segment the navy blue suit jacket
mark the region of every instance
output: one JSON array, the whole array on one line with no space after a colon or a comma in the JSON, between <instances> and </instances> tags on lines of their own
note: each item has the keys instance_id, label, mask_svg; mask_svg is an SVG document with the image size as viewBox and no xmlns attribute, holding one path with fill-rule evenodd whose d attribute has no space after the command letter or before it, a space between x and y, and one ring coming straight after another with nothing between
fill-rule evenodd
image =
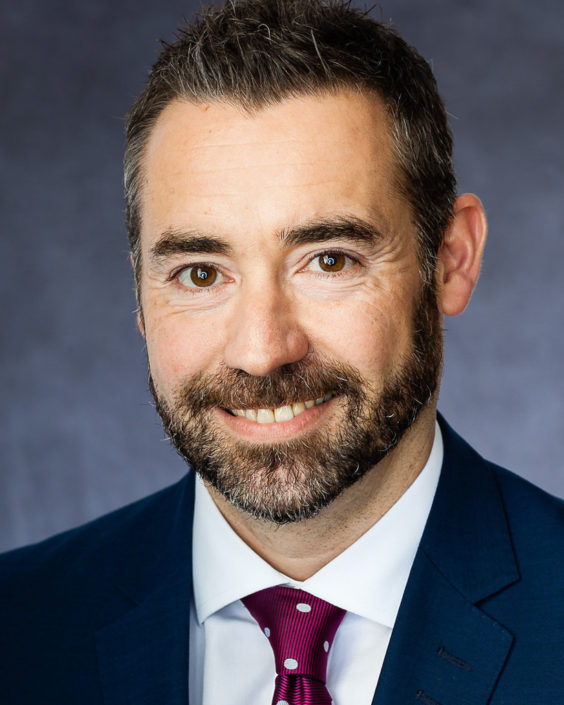
<instances>
[{"instance_id":1,"label":"navy blue suit jacket","mask_svg":"<svg viewBox=\"0 0 564 705\"><path fill-rule=\"evenodd\" d=\"M486 462L442 421L445 457L437 493L410 576L372 705L559 705L564 703L564 504L507 471ZM193 475L189 474L177 484L89 524L33 546L13 551L0 558L0 700L3 705L187 705L188 695L189 614L191 595L191 532L194 491Z\"/></svg>"}]
</instances>

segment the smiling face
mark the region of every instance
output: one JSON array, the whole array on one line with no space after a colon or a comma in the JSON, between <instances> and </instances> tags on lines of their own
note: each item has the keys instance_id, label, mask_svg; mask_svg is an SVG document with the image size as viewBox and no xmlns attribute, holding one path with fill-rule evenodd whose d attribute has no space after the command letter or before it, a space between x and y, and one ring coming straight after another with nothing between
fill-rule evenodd
<instances>
[{"instance_id":1,"label":"smiling face","mask_svg":"<svg viewBox=\"0 0 564 705\"><path fill-rule=\"evenodd\" d=\"M293 98L251 115L228 104L173 102L160 115L147 145L142 203L140 301L155 399L167 429L180 452L223 495L250 514L277 522L294 521L314 515L388 453L398 442L436 390L441 358L441 333L434 293L421 284L414 227L406 201L394 190L396 172L384 107L373 97L344 93L333 95Z\"/></svg>"}]
</instances>

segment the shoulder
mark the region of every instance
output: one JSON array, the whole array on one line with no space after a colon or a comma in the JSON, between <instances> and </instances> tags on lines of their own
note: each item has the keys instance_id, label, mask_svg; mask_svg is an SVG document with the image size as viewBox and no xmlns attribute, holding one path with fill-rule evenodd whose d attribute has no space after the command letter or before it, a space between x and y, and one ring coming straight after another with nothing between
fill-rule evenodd
<instances>
[{"instance_id":1,"label":"shoulder","mask_svg":"<svg viewBox=\"0 0 564 705\"><path fill-rule=\"evenodd\" d=\"M564 501L550 494L534 484L513 472L485 459L477 452L446 423L443 417L438 415L444 444L443 475L447 476L446 497L449 507L458 514L462 508L469 508L468 517L478 517L487 524L492 512L499 510L497 500L500 499L505 517L515 541L530 543L543 537L555 544L564 539Z\"/></svg>"},{"instance_id":2,"label":"shoulder","mask_svg":"<svg viewBox=\"0 0 564 705\"><path fill-rule=\"evenodd\" d=\"M479 608L503 626L512 635L513 643L511 653L498 685L498 698L491 702L524 702L527 698L535 700L535 684L541 683L542 702L559 702L564 684L561 666L561 653L564 645L562 627L564 620L564 502L504 468L488 463L489 468L497 482L505 513L509 538L518 575L510 585L482 601Z\"/></svg>"},{"instance_id":3,"label":"shoulder","mask_svg":"<svg viewBox=\"0 0 564 705\"><path fill-rule=\"evenodd\" d=\"M562 582L564 563L564 502L510 471L484 459L439 417L444 444L444 458L442 472L425 536L425 549L434 555L442 554L442 564L455 567L459 580L475 585L472 594L483 594L483 590L476 590L477 576L496 575L498 579L492 582L502 584L505 578L520 575L519 590L529 588L536 593L542 580L554 587Z\"/></svg>"},{"instance_id":4,"label":"shoulder","mask_svg":"<svg viewBox=\"0 0 564 705\"><path fill-rule=\"evenodd\" d=\"M178 483L89 523L34 545L15 550L0 556L0 658L3 668L3 687L10 702L24 703L40 701L61 703L100 703L97 640L98 631L133 609L182 567L189 580L192 513L193 484L190 473Z\"/></svg>"},{"instance_id":5,"label":"shoulder","mask_svg":"<svg viewBox=\"0 0 564 705\"><path fill-rule=\"evenodd\" d=\"M536 576L535 584L547 578L547 574L557 579L560 586L564 588L564 501L552 495L512 472L492 463L487 463L497 482L503 502L514 550L519 562L522 577Z\"/></svg>"},{"instance_id":6,"label":"shoulder","mask_svg":"<svg viewBox=\"0 0 564 705\"><path fill-rule=\"evenodd\" d=\"M490 469L494 473L504 500L509 520L520 520L518 524L527 526L527 534L541 532L551 531L564 532L564 500L552 495L525 479L507 469L492 463L487 463ZM542 516L542 522L537 522Z\"/></svg>"},{"instance_id":7,"label":"shoulder","mask_svg":"<svg viewBox=\"0 0 564 705\"><path fill-rule=\"evenodd\" d=\"M4 604L24 601L38 593L62 596L68 588L76 594L87 592L91 594L105 585L113 582L122 570L123 563L144 546L147 550L157 543L165 541L164 537L174 519L174 513L189 485L188 475L179 482L162 490L76 528L69 530L38 543L13 550L0 555L0 599Z\"/></svg>"}]
</instances>

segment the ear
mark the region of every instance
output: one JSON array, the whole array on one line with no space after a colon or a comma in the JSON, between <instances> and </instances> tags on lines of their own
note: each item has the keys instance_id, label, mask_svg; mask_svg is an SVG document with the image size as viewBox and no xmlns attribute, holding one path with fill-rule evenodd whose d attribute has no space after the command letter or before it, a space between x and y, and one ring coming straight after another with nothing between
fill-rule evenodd
<instances>
[{"instance_id":1,"label":"ear","mask_svg":"<svg viewBox=\"0 0 564 705\"><path fill-rule=\"evenodd\" d=\"M137 312L137 326L139 331L143 338L145 338L145 329L141 306L139 299L138 282L137 284L136 277L135 264L134 259L132 254L130 252L130 263L132 268L134 279L136 283Z\"/></svg>"},{"instance_id":2,"label":"ear","mask_svg":"<svg viewBox=\"0 0 564 705\"><path fill-rule=\"evenodd\" d=\"M443 313L454 316L462 313L469 302L478 278L487 232L487 221L483 206L479 198L472 194L463 194L457 198L454 204L454 218L445 235L443 243L439 251L437 271L439 291L439 301Z\"/></svg>"}]
</instances>

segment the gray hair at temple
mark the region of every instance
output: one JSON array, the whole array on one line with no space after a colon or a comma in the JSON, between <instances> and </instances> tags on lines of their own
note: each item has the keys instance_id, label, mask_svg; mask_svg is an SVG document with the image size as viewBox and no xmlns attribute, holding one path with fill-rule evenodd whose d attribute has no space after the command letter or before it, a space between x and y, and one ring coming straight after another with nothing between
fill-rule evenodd
<instances>
[{"instance_id":1,"label":"gray hair at temple","mask_svg":"<svg viewBox=\"0 0 564 705\"><path fill-rule=\"evenodd\" d=\"M378 21L343 0L229 0L221 7L205 7L193 22L181 27L174 43L166 44L151 71L147 85L126 116L126 147L124 165L127 228L138 288L141 269L140 244L140 203L144 153L152 128L164 108L176 98L194 102L221 101L237 105L251 114L290 97L334 92L345 89L376 94L385 104L390 121L390 132L399 169L393 186L409 201L418 240L418 252L424 282L432 283L437 254L445 231L451 220L456 184L452 161L452 138L443 104L432 72L427 62L388 25Z\"/></svg>"}]
</instances>

